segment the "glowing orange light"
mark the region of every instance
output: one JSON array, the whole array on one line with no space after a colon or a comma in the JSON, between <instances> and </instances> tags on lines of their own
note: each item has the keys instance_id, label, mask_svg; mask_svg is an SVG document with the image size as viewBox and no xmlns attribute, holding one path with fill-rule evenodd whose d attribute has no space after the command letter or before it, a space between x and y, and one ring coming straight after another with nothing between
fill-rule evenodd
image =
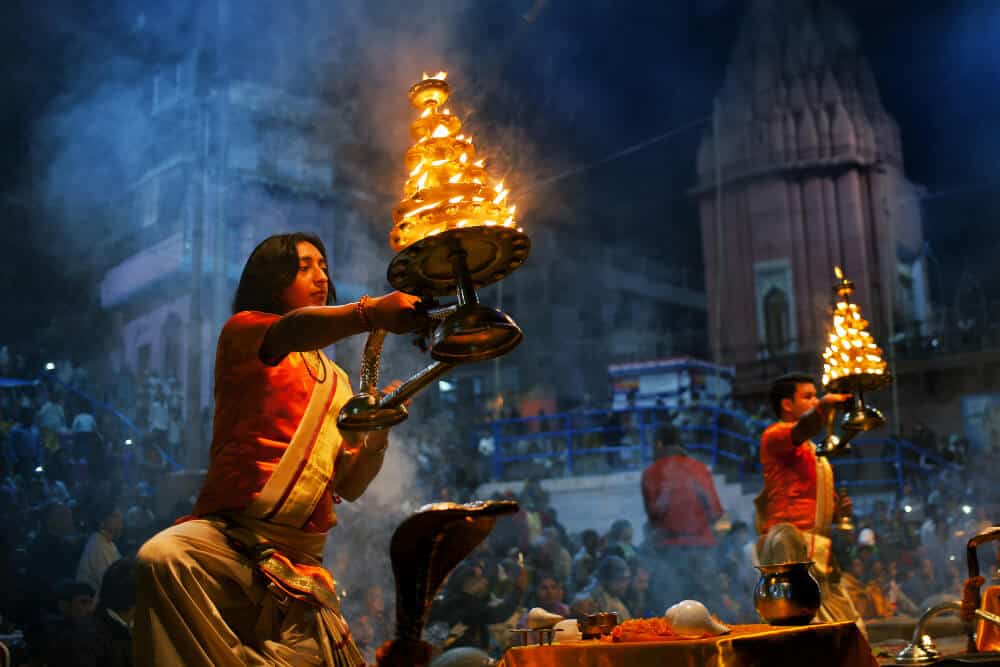
<instances>
[{"instance_id":1,"label":"glowing orange light","mask_svg":"<svg viewBox=\"0 0 1000 667\"><path fill-rule=\"evenodd\" d=\"M838 297L835 302L828 339L828 343L823 353L824 367L822 382L824 386L844 377L868 374L873 375L885 375L886 365L881 350L872 340L871 334L867 330L868 322L862 318L858 306L849 300L854 288L853 283L844 279L844 275L840 267L835 267L835 275L838 281L835 290Z\"/></svg>"},{"instance_id":2,"label":"glowing orange light","mask_svg":"<svg viewBox=\"0 0 1000 667\"><path fill-rule=\"evenodd\" d=\"M471 136L462 130L461 120L444 107L450 95L450 87L445 81L447 73L442 71L432 75L424 73L422 81L411 88L410 100L419 111L419 117L411 125L411 135L416 141L407 154L407 164L411 166L404 189L406 196L392 212L395 225L390 238L392 249L397 252L422 239L454 228L499 226L513 228L516 224L514 216L516 208L509 200L510 191L502 181L495 182L486 171L484 158L478 155Z\"/></svg>"}]
</instances>

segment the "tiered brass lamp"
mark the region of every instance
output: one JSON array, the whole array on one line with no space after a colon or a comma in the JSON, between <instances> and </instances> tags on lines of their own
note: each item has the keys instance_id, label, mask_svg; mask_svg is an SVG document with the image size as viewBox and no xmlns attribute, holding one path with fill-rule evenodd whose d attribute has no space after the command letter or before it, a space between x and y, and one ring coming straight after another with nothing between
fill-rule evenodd
<instances>
[{"instance_id":1,"label":"tiered brass lamp","mask_svg":"<svg viewBox=\"0 0 1000 667\"><path fill-rule=\"evenodd\" d=\"M817 449L817 454L830 456L850 451L849 441L859 433L866 432L884 425L886 420L880 411L864 402L864 393L873 391L890 384L892 380L881 350L868 330L869 323L862 316L858 305L850 300L855 285L845 277L839 266L835 268L836 282L834 286L835 299L827 345L823 353L823 372L822 383L826 392L847 393L852 395L847 411L840 423L844 438L834 434L835 412L830 412L826 439Z\"/></svg>"},{"instance_id":2,"label":"tiered brass lamp","mask_svg":"<svg viewBox=\"0 0 1000 667\"><path fill-rule=\"evenodd\" d=\"M492 359L513 350L524 337L520 328L507 313L480 304L475 290L503 279L522 264L530 253L530 241L515 220L515 206L510 203L504 182L490 178L483 158L478 158L471 137L461 133L462 122L444 106L451 93L444 71L433 75L426 75L409 89L410 102L421 114L411 125L411 135L415 142L405 155L406 180L402 199L393 211L394 224L389 239L395 255L388 268L388 282L396 289L421 297L432 325L428 333L431 358L436 360L387 396L378 396L378 368L385 331L374 330L366 343L361 370L361 389L343 408L337 421L341 429L359 431L387 428L407 418L404 401L457 364ZM455 293L456 304L442 308L434 298Z\"/></svg>"}]
</instances>

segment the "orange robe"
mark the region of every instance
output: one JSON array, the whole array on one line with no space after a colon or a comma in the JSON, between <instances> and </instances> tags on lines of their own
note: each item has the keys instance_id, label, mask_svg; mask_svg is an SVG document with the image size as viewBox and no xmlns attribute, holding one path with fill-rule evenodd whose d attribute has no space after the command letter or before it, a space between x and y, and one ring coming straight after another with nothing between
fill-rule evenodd
<instances>
[{"instance_id":1,"label":"orange robe","mask_svg":"<svg viewBox=\"0 0 1000 667\"><path fill-rule=\"evenodd\" d=\"M795 422L779 422L767 427L762 436L760 453L764 478L762 535L777 523L787 522L804 531L816 531L817 489L817 462L814 445L808 441L795 446L791 433ZM834 500L831 492L827 506L832 508Z\"/></svg>"},{"instance_id":2,"label":"orange robe","mask_svg":"<svg viewBox=\"0 0 1000 667\"><path fill-rule=\"evenodd\" d=\"M216 355L215 374L215 415L208 473L193 511L197 516L244 511L259 494L287 448L303 416L318 378L323 379L324 370L310 353L288 355L273 367L265 364L259 359L259 349L269 327L281 317L273 314L245 311L231 317L220 334ZM327 490L303 529L309 532L325 532L336 523L331 492ZM340 382L344 379L327 362L325 372L331 382Z\"/></svg>"},{"instance_id":3,"label":"orange robe","mask_svg":"<svg viewBox=\"0 0 1000 667\"><path fill-rule=\"evenodd\" d=\"M337 413L352 394L346 374L320 352L292 353L273 366L259 360L261 342L278 315L243 311L229 319L219 337L215 371L215 422L207 476L192 516L152 537L139 551L135 636L136 665L186 664L211 667L245 664L322 664L331 667L360 667L364 662L341 615L334 580L322 566L322 551L328 529L336 523L333 489L342 489L349 500L360 495L380 469L385 447L367 447L366 437L345 440L336 425Z\"/></svg>"}]
</instances>

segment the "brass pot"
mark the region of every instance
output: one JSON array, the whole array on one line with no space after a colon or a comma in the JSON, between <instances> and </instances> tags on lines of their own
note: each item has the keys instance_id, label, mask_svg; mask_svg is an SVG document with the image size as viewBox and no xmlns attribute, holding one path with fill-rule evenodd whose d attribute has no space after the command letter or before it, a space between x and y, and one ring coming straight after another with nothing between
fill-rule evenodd
<instances>
[{"instance_id":1,"label":"brass pot","mask_svg":"<svg viewBox=\"0 0 1000 667\"><path fill-rule=\"evenodd\" d=\"M578 619L578 626L583 639L591 639L610 634L619 623L618 614L615 612L601 612L592 614L585 615Z\"/></svg>"},{"instance_id":2,"label":"brass pot","mask_svg":"<svg viewBox=\"0 0 1000 667\"><path fill-rule=\"evenodd\" d=\"M754 606L759 616L768 623L774 625L806 625L812 620L820 606L820 591L819 584L810 572L811 561L806 561L757 566L761 574L754 590Z\"/></svg>"}]
</instances>

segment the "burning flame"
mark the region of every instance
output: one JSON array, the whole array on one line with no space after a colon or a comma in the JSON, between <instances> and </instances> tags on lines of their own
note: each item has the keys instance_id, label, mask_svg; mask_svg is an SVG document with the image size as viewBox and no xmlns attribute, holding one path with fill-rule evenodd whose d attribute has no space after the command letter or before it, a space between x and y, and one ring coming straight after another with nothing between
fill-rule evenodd
<instances>
[{"instance_id":1,"label":"burning flame","mask_svg":"<svg viewBox=\"0 0 1000 667\"><path fill-rule=\"evenodd\" d=\"M862 318L859 307L849 299L854 287L849 282L837 286L838 299L835 303L831 330L828 334L828 344L823 352L824 368L822 382L825 387L834 381L844 377L868 374L875 375L885 375L886 365L881 350L874 342L868 328L868 322ZM839 266L834 268L838 281L844 281L844 276Z\"/></svg>"},{"instance_id":2,"label":"burning flame","mask_svg":"<svg viewBox=\"0 0 1000 667\"><path fill-rule=\"evenodd\" d=\"M398 252L416 241L455 228L499 226L521 230L515 218L516 207L508 200L510 192L502 180L496 181L486 173L486 159L477 156L471 135L462 130L460 119L443 106L449 95L446 87L443 92L416 105L420 108L420 117L411 125L411 132L417 141L407 153L407 163L412 165L404 190L407 194L393 212L395 225L390 240L393 250ZM423 79L445 80L447 73L442 71L432 75L423 73Z\"/></svg>"}]
</instances>

